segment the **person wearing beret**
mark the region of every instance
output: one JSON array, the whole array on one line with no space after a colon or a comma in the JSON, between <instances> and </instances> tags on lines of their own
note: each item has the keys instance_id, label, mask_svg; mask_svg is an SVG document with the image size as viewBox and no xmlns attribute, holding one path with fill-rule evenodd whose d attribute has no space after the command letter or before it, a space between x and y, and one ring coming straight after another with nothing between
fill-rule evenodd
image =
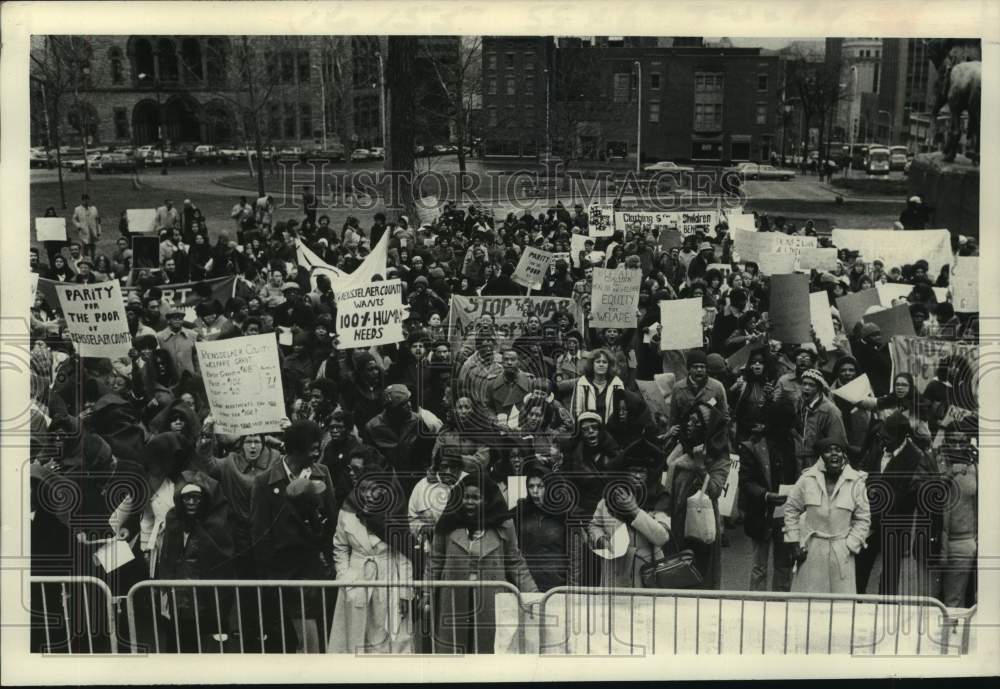
<instances>
[{"instance_id":1,"label":"person wearing beret","mask_svg":"<svg viewBox=\"0 0 1000 689\"><path fill-rule=\"evenodd\" d=\"M789 494L784 511L785 542L791 545L797 569L792 582L792 592L854 594L856 590L855 558L863 549L871 527L870 505L865 484L865 474L854 469L848 463L843 442L829 437L817 440L813 448L820 458L802 473Z\"/></svg>"}]
</instances>

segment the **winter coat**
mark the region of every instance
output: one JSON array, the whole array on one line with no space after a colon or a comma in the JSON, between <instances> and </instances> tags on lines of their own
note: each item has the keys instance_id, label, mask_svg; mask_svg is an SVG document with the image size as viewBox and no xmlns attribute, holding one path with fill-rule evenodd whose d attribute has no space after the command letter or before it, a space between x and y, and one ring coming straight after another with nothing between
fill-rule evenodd
<instances>
[{"instance_id":1,"label":"winter coat","mask_svg":"<svg viewBox=\"0 0 1000 689\"><path fill-rule=\"evenodd\" d=\"M650 511L640 510L634 520L626 526L629 542L626 552L620 557L609 560L602 560L601 585L605 587L632 588L643 588L641 570L643 566L662 558L661 549L670 537L670 518L665 512L657 510ZM588 529L592 541L602 536L611 539L615 531L623 522L611 514L603 498L598 504Z\"/></svg>"},{"instance_id":2,"label":"winter coat","mask_svg":"<svg viewBox=\"0 0 1000 689\"><path fill-rule=\"evenodd\" d=\"M625 387L621 379L616 376L610 379L607 384L604 392L599 400L598 392L588 375L581 375L576 382L571 403L571 408L574 418L578 418L584 411L595 411L602 414L605 423L610 419L614 406L613 402L615 390L620 389L624 391Z\"/></svg>"}]
</instances>

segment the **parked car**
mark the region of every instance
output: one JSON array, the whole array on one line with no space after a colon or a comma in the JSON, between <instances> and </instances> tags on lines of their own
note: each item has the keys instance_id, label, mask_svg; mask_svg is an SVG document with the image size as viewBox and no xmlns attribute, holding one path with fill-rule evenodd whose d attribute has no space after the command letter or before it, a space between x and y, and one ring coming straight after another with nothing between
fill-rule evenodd
<instances>
[{"instance_id":1,"label":"parked car","mask_svg":"<svg viewBox=\"0 0 1000 689\"><path fill-rule=\"evenodd\" d=\"M906 146L893 146L889 148L890 156L890 170L895 171L901 171L905 169L908 158L908 150Z\"/></svg>"},{"instance_id":2,"label":"parked car","mask_svg":"<svg viewBox=\"0 0 1000 689\"><path fill-rule=\"evenodd\" d=\"M768 180L766 179L787 181L795 177L795 173L790 170L777 168L772 165L747 162L743 162L731 167L723 168L723 173L734 173L739 175L748 180Z\"/></svg>"},{"instance_id":3,"label":"parked car","mask_svg":"<svg viewBox=\"0 0 1000 689\"><path fill-rule=\"evenodd\" d=\"M366 161L371 158L371 152L367 149L359 148L353 150L351 154L350 158L352 162Z\"/></svg>"},{"instance_id":4,"label":"parked car","mask_svg":"<svg viewBox=\"0 0 1000 689\"><path fill-rule=\"evenodd\" d=\"M29 152L29 164L31 168L50 168L55 167L54 151L52 157L44 147L32 147Z\"/></svg>"},{"instance_id":5,"label":"parked car","mask_svg":"<svg viewBox=\"0 0 1000 689\"><path fill-rule=\"evenodd\" d=\"M219 148L219 154L222 159L226 161L246 160L248 156L246 148L228 146Z\"/></svg>"},{"instance_id":6,"label":"parked car","mask_svg":"<svg viewBox=\"0 0 1000 689\"><path fill-rule=\"evenodd\" d=\"M883 147L869 148L866 170L866 174L871 175L881 174L888 175L890 171L890 149Z\"/></svg>"},{"instance_id":7,"label":"parked car","mask_svg":"<svg viewBox=\"0 0 1000 689\"><path fill-rule=\"evenodd\" d=\"M219 148L213 145L197 145L193 151L193 157L195 162L201 164L209 164L223 162L225 159Z\"/></svg>"},{"instance_id":8,"label":"parked car","mask_svg":"<svg viewBox=\"0 0 1000 689\"><path fill-rule=\"evenodd\" d=\"M94 163L105 153L96 152L92 153L88 152L86 159L82 156L69 159L63 159L63 166L73 172L82 172L88 165L93 169Z\"/></svg>"},{"instance_id":9,"label":"parked car","mask_svg":"<svg viewBox=\"0 0 1000 689\"><path fill-rule=\"evenodd\" d=\"M154 149L150 154L145 157L145 164L152 166L163 165L165 160L167 166L185 166L189 163L185 154L170 150L164 152L158 149Z\"/></svg>"},{"instance_id":10,"label":"parked car","mask_svg":"<svg viewBox=\"0 0 1000 689\"><path fill-rule=\"evenodd\" d=\"M383 160L385 156L385 149L382 147L374 147L368 150L372 160Z\"/></svg>"},{"instance_id":11,"label":"parked car","mask_svg":"<svg viewBox=\"0 0 1000 689\"><path fill-rule=\"evenodd\" d=\"M101 154L91 165L91 169L97 172L107 174L115 172L128 172L133 170L135 166L135 159L132 157L123 153L115 152Z\"/></svg>"},{"instance_id":12,"label":"parked car","mask_svg":"<svg viewBox=\"0 0 1000 689\"><path fill-rule=\"evenodd\" d=\"M694 172L694 168L689 166L682 166L670 161L660 161L643 167L643 172L656 173L663 172L686 173L690 173Z\"/></svg>"},{"instance_id":13,"label":"parked car","mask_svg":"<svg viewBox=\"0 0 1000 689\"><path fill-rule=\"evenodd\" d=\"M324 160L338 162L345 160L346 154L345 148L340 144L328 144L326 148L320 147L312 148L305 152L304 159L309 160Z\"/></svg>"}]
</instances>

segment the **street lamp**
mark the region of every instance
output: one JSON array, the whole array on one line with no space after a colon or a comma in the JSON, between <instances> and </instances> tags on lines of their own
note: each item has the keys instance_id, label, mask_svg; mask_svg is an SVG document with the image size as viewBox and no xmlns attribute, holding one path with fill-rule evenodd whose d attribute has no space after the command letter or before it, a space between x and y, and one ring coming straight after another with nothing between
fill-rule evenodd
<instances>
[{"instance_id":1,"label":"street lamp","mask_svg":"<svg viewBox=\"0 0 1000 689\"><path fill-rule=\"evenodd\" d=\"M148 80L152 79L156 97L159 115L158 132L162 168L161 175L168 175L167 165L167 161L165 153L165 114L160 94L160 84L158 79L154 76L149 75L145 73L138 73L138 80Z\"/></svg>"},{"instance_id":2,"label":"street lamp","mask_svg":"<svg viewBox=\"0 0 1000 689\"><path fill-rule=\"evenodd\" d=\"M641 172L641 144L642 122L642 76L641 63L637 60L633 63L637 71L637 133L636 156L636 173L638 176Z\"/></svg>"}]
</instances>

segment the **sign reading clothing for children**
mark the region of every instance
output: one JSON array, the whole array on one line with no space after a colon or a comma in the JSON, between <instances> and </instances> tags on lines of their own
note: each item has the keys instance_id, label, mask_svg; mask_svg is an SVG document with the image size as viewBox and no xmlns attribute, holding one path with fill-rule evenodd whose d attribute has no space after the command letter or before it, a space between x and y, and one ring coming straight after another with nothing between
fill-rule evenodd
<instances>
[{"instance_id":1,"label":"sign reading clothing for children","mask_svg":"<svg viewBox=\"0 0 1000 689\"><path fill-rule=\"evenodd\" d=\"M132 338L127 324L121 287L117 280L99 283L72 285L54 285L65 318L70 337L81 357L116 358L127 356L132 346Z\"/></svg>"},{"instance_id":2,"label":"sign reading clothing for children","mask_svg":"<svg viewBox=\"0 0 1000 689\"><path fill-rule=\"evenodd\" d=\"M398 279L358 285L337 293L337 331L340 348L347 349L396 343L404 340L402 322L407 316L407 310L402 301L402 282Z\"/></svg>"}]
</instances>

